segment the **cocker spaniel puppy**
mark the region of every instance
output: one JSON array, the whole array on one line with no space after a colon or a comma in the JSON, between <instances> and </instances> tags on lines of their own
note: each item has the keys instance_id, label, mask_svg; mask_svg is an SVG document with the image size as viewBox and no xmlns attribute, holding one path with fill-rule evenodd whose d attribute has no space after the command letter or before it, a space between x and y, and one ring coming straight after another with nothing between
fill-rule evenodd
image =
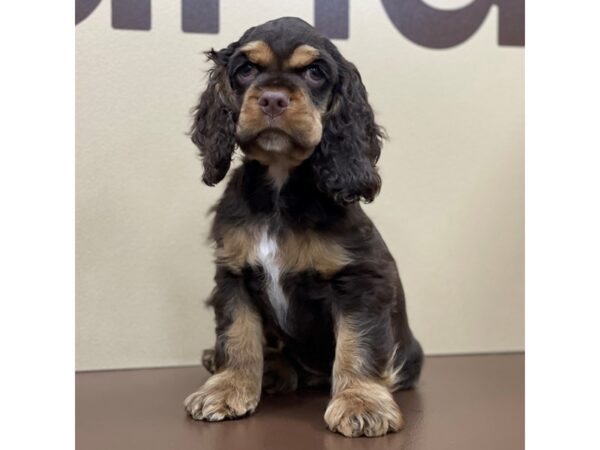
<instances>
[{"instance_id":1,"label":"cocker spaniel puppy","mask_svg":"<svg viewBox=\"0 0 600 450\"><path fill-rule=\"evenodd\" d=\"M390 392L412 387L419 377L423 359L421 347L409 329L403 290L393 258L377 230L360 206L360 201L372 202L382 184L376 168L382 145L382 129L376 124L358 69L341 55L336 47L307 23L297 18L281 18L250 29L225 49L206 53L213 64L206 88L195 111L192 140L199 148L204 167L203 182L212 187L227 174L236 146L243 152L243 164L233 171L224 194L216 206L211 236L216 246L216 285L209 300L216 314L216 346L204 352L203 363L214 375L184 402L187 411L194 419L216 421L243 416L256 410L263 389L268 392L284 392L330 382L332 397L324 416L328 428L347 436L377 436L403 428L403 417Z\"/></svg>"}]
</instances>

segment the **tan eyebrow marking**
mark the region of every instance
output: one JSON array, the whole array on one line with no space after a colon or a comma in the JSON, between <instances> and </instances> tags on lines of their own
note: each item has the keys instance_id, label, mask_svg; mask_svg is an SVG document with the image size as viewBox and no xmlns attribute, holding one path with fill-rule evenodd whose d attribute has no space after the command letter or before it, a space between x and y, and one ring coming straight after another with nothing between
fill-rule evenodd
<instances>
[{"instance_id":1,"label":"tan eyebrow marking","mask_svg":"<svg viewBox=\"0 0 600 450\"><path fill-rule=\"evenodd\" d=\"M283 67L295 69L296 68L301 68L307 66L317 59L319 55L319 51L315 48L309 45L304 44L297 47L289 58L284 62Z\"/></svg>"},{"instance_id":2,"label":"tan eyebrow marking","mask_svg":"<svg viewBox=\"0 0 600 450\"><path fill-rule=\"evenodd\" d=\"M242 47L241 49L252 63L265 67L267 67L275 64L275 56L272 51L268 44L263 41L252 41Z\"/></svg>"}]
</instances>

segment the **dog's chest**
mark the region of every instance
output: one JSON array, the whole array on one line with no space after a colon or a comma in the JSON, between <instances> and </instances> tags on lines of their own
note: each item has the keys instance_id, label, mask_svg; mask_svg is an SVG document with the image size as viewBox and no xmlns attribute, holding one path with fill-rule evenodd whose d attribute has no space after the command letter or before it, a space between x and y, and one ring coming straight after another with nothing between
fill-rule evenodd
<instances>
[{"instance_id":1,"label":"dog's chest","mask_svg":"<svg viewBox=\"0 0 600 450\"><path fill-rule=\"evenodd\" d=\"M323 280L327 280L353 260L345 249L333 237L317 233L313 230L292 231L288 230L278 233L270 232L270 227L266 225L261 227L236 227L225 230L218 242L216 253L218 264L226 266L234 273L241 274L244 268L261 268L262 279L257 280L266 294L281 328L285 329L288 313L290 309L290 300L297 301L298 293L303 289L294 289L296 296L292 299L283 290L283 281L295 276L305 273L311 273Z\"/></svg>"},{"instance_id":2,"label":"dog's chest","mask_svg":"<svg viewBox=\"0 0 600 450\"><path fill-rule=\"evenodd\" d=\"M265 287L268 298L280 325L283 328L286 321L286 317L289 305L281 285L281 277L283 270L281 251L276 238L266 231L262 231L254 252L256 256L257 263L262 266L265 278Z\"/></svg>"}]
</instances>

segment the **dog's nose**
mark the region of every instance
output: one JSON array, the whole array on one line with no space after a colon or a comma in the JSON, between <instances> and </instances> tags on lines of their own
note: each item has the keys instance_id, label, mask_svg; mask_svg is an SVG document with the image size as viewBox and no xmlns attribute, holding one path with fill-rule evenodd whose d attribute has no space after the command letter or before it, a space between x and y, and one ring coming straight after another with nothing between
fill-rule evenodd
<instances>
[{"instance_id":1,"label":"dog's nose","mask_svg":"<svg viewBox=\"0 0 600 450\"><path fill-rule=\"evenodd\" d=\"M287 108L289 104L289 96L282 92L278 91L264 91L258 100L258 103L262 111L267 115L273 118L282 114Z\"/></svg>"}]
</instances>

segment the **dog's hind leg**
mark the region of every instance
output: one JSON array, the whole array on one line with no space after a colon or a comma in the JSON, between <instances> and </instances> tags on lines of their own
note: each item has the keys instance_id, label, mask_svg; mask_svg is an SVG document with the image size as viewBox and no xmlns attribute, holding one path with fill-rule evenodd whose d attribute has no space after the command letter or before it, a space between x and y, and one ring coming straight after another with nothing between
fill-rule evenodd
<instances>
[{"instance_id":1,"label":"dog's hind leg","mask_svg":"<svg viewBox=\"0 0 600 450\"><path fill-rule=\"evenodd\" d=\"M396 351L393 358L393 368L394 378L392 384L392 391L405 390L414 388L420 376L424 361L423 351L417 339L411 338L410 342L406 345L404 349Z\"/></svg>"},{"instance_id":2,"label":"dog's hind leg","mask_svg":"<svg viewBox=\"0 0 600 450\"><path fill-rule=\"evenodd\" d=\"M270 394L287 393L297 390L299 377L295 367L284 353L276 349L268 348L264 348L264 354L265 356L263 378L263 390Z\"/></svg>"},{"instance_id":3,"label":"dog's hind leg","mask_svg":"<svg viewBox=\"0 0 600 450\"><path fill-rule=\"evenodd\" d=\"M202 354L202 363L205 368L210 374L214 374L216 371L215 352L216 351L212 348L208 349L205 349Z\"/></svg>"},{"instance_id":4,"label":"dog's hind leg","mask_svg":"<svg viewBox=\"0 0 600 450\"><path fill-rule=\"evenodd\" d=\"M263 379L262 386L264 391L269 394L287 393L295 391L298 386L298 374L295 368L288 358L280 351L276 349L266 347L264 350L264 360ZM213 374L216 372L215 349L205 349L202 354L202 364L209 373Z\"/></svg>"}]
</instances>

